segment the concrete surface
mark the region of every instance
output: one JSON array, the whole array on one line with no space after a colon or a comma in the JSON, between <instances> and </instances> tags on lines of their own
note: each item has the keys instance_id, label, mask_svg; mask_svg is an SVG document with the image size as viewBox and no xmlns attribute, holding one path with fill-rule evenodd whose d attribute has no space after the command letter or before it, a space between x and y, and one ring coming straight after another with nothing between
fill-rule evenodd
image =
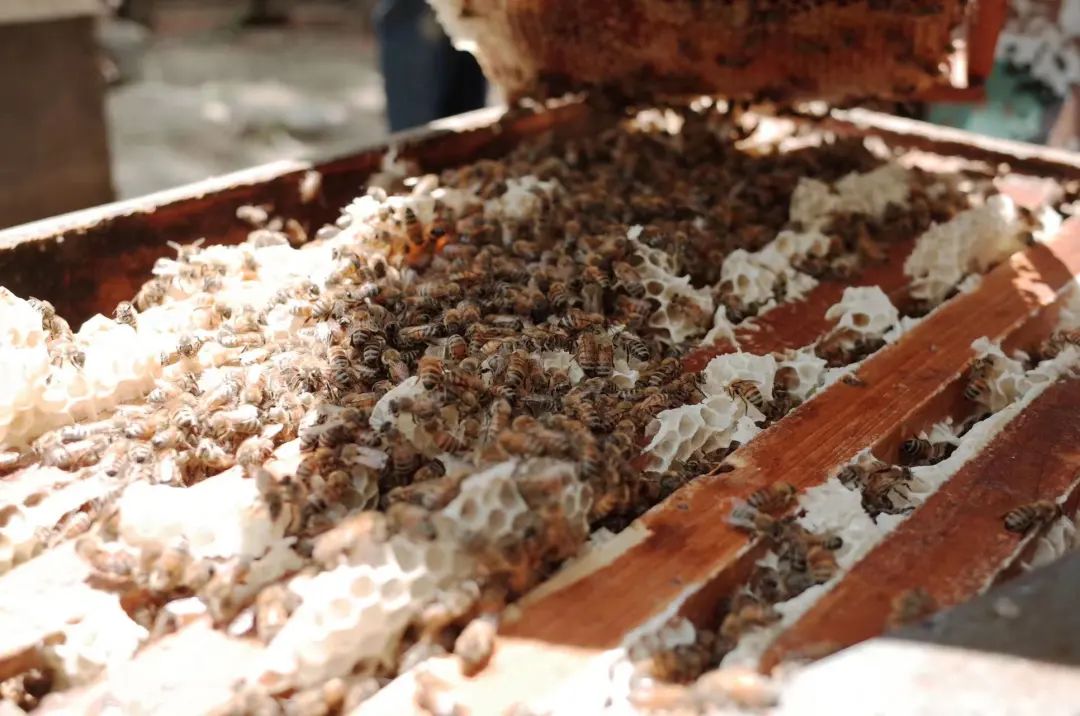
<instances>
[{"instance_id":1,"label":"concrete surface","mask_svg":"<svg viewBox=\"0 0 1080 716\"><path fill-rule=\"evenodd\" d=\"M124 68L136 67L135 76L111 89L107 101L114 179L119 198L127 198L278 159L326 157L355 150L385 137L383 88L376 62L374 41L357 25L304 26L279 29L241 30L229 26L185 32L158 32L140 49L136 63L127 57Z\"/></svg>"}]
</instances>

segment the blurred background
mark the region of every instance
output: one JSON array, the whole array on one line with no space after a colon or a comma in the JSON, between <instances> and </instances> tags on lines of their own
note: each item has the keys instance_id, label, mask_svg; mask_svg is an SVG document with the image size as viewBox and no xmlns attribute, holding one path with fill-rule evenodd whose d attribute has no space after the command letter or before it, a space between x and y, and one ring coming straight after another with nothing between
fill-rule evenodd
<instances>
[{"instance_id":1,"label":"blurred background","mask_svg":"<svg viewBox=\"0 0 1080 716\"><path fill-rule=\"evenodd\" d=\"M398 93L391 111L394 130L496 99L466 76L435 77L430 67L448 65L434 39L440 32L431 21L417 22L424 0L0 0L0 96L17 111L0 114L0 228L119 198L129 198L282 158L323 158L353 151L384 138L390 127L382 68ZM1010 17L998 45L996 68L987 85L985 101L975 104L904 104L883 109L992 135L1076 149L1080 113L1076 88L1080 75L1080 0L1045 2L1010 0ZM437 95L422 82L456 87L455 100L421 106L421 97ZM376 30L382 27L382 56Z\"/></svg>"},{"instance_id":2,"label":"blurred background","mask_svg":"<svg viewBox=\"0 0 1080 716\"><path fill-rule=\"evenodd\" d=\"M387 131L384 115L385 101L370 18L375 0L325 0L258 2L247 0L131 0L103 17L98 25L102 70L108 84L105 104L115 186L118 197L131 197L282 158L332 156L381 140Z\"/></svg>"}]
</instances>

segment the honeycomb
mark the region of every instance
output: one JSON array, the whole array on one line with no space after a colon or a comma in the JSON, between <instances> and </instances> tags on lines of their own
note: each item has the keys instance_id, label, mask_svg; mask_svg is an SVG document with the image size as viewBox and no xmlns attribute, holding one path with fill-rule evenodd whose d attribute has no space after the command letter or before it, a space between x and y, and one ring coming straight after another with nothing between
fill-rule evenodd
<instances>
[{"instance_id":1,"label":"honeycomb","mask_svg":"<svg viewBox=\"0 0 1080 716\"><path fill-rule=\"evenodd\" d=\"M940 80L940 65L948 55L951 33L963 16L963 3L947 2L929 6L908 2L840 3L731 2L701 4L690 0L576 3L571 0L437 0L431 4L457 47L474 52L485 71L510 97L556 96L569 91L602 89L634 97L715 94L731 97L762 97L780 101L802 98L840 99L863 96L904 96Z\"/></svg>"},{"instance_id":2,"label":"honeycomb","mask_svg":"<svg viewBox=\"0 0 1080 716\"><path fill-rule=\"evenodd\" d=\"M905 262L905 273L913 278L911 291L913 295L932 304L941 303L968 274L983 272L989 266L1005 258L1021 247L1021 226L1016 207L1007 196L993 196L982 206L965 211L947 222L934 227L921 236L914 250Z\"/></svg>"}]
</instances>

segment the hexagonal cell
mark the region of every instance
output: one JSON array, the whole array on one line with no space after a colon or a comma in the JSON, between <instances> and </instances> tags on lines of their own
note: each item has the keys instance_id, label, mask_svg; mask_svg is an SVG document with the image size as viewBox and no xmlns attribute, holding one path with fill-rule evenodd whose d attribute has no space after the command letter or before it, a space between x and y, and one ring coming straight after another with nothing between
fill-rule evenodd
<instances>
[{"instance_id":1,"label":"hexagonal cell","mask_svg":"<svg viewBox=\"0 0 1080 716\"><path fill-rule=\"evenodd\" d=\"M1022 227L1016 206L1008 196L994 195L983 205L960 213L947 222L933 226L921 235L904 265L905 274L912 277L912 295L932 305L939 304L968 273L984 271L1023 247L1020 237Z\"/></svg>"},{"instance_id":2,"label":"hexagonal cell","mask_svg":"<svg viewBox=\"0 0 1080 716\"><path fill-rule=\"evenodd\" d=\"M887 295L877 286L846 287L840 301L829 308L824 316L829 320L837 321L833 331L846 331L866 339L880 339L899 321L899 312L891 303Z\"/></svg>"}]
</instances>

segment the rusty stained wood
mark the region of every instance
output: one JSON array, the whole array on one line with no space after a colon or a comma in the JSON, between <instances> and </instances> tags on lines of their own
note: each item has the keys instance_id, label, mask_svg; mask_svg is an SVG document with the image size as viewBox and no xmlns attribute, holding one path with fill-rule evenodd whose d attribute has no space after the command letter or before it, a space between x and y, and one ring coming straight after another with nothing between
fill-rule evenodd
<instances>
[{"instance_id":1,"label":"rusty stained wood","mask_svg":"<svg viewBox=\"0 0 1080 716\"><path fill-rule=\"evenodd\" d=\"M1055 499L1071 497L1080 478L1080 379L1067 379L1050 386L996 436L975 458L968 462L878 546L852 568L844 578L767 650L760 665L769 671L789 655L802 653L810 644L828 643L839 649L867 639L887 630L893 601L911 589L923 588L941 609L961 603L985 590L1012 560L1024 542L1035 538L1037 530L1023 536L1004 530L1002 515L1020 505L1040 499Z\"/></svg>"},{"instance_id":2,"label":"rusty stained wood","mask_svg":"<svg viewBox=\"0 0 1080 716\"><path fill-rule=\"evenodd\" d=\"M618 647L629 633L679 613L706 625L718 617L715 606L749 568L754 545L750 537L726 523L733 502L774 481L785 479L801 490L819 484L863 448L874 446L947 386L960 381L973 355L971 343L982 336L1001 341L1017 333L1043 308L1060 300L1080 272L1080 237L1066 231L1048 246L1034 246L993 270L973 293L956 296L893 345L868 358L859 374L867 385L855 387L837 383L728 458L730 470L699 477L639 519L647 534L594 572L525 606L516 620L506 622L500 632L500 643L512 644L518 659L494 672L481 672L460 695L462 704L478 713L499 713L515 704L566 687L566 677L606 650ZM573 655L571 662L549 657L551 649ZM387 702L375 698L372 708Z\"/></svg>"}]
</instances>

